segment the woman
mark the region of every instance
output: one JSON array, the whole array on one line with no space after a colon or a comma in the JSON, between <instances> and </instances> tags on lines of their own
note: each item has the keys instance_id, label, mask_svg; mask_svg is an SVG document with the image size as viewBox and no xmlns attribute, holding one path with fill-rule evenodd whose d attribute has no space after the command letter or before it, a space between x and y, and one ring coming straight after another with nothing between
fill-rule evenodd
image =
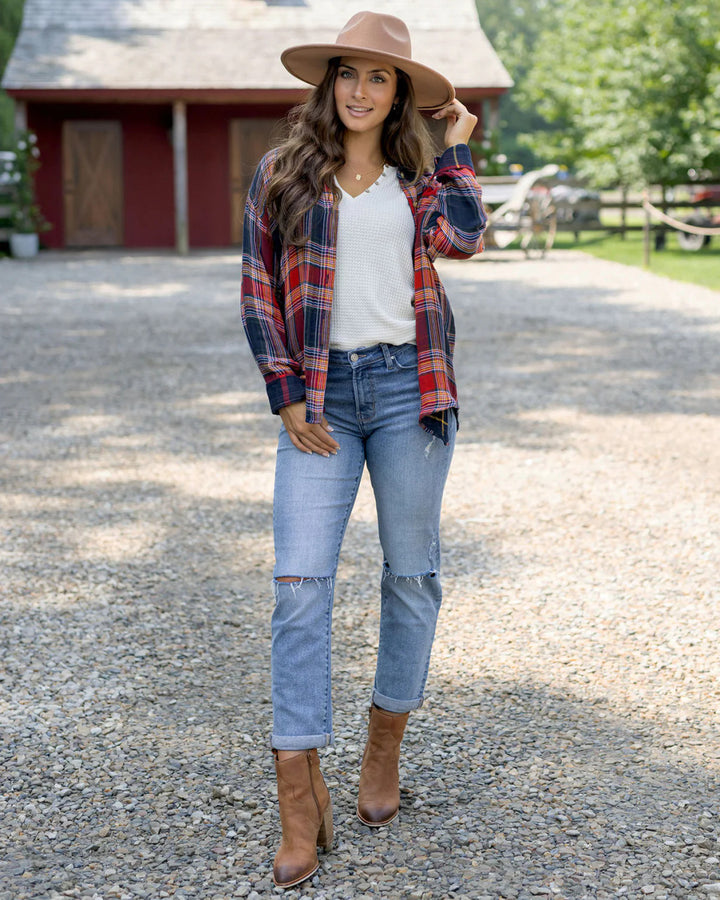
<instances>
[{"instance_id":1,"label":"woman","mask_svg":"<svg viewBox=\"0 0 720 900\"><path fill-rule=\"evenodd\" d=\"M333 742L330 690L330 628L335 574L341 543L365 463L372 478L383 554L380 637L367 744L362 762L357 813L371 828L389 824L399 810L398 758L408 713L421 705L440 601L439 511L456 432L457 399L452 364L454 325L447 299L432 262L436 255L465 258L477 252L486 221L467 143L477 121L455 97L452 85L440 74L412 60L408 27L394 16L363 12L351 18L334 43L286 49L281 58L288 71L316 87L296 115L288 140L261 160L248 196L244 229L242 314L247 337L265 380L271 408L282 420L277 456L274 505L275 554L272 653L273 746L283 838L273 866L275 884L287 888L311 876L318 867L316 846L330 847L333 813L315 749ZM418 108L439 109L434 118L446 120L445 151L432 169L431 143Z\"/></svg>"}]
</instances>

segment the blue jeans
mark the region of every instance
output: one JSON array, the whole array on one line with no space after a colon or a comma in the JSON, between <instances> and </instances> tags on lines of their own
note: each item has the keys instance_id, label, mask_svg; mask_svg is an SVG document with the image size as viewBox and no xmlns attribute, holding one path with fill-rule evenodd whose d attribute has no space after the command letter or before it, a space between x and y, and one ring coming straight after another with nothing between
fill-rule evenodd
<instances>
[{"instance_id":1,"label":"blue jeans","mask_svg":"<svg viewBox=\"0 0 720 900\"><path fill-rule=\"evenodd\" d=\"M277 455L274 502L275 570L275 606L272 618L272 656L273 748L291 750L323 746L333 742L331 698L331 619L338 557L365 463L368 467L376 502L379 535L384 557L381 585L381 620L376 672L372 702L385 709L403 713L421 706L441 599L439 526L442 496L454 446L455 419L453 415L448 446L418 425L420 402L415 345L380 345L351 352L331 351L324 412L340 448L336 455L306 454L294 447L285 429L281 428ZM295 582L277 581L282 577L295 577Z\"/></svg>"}]
</instances>

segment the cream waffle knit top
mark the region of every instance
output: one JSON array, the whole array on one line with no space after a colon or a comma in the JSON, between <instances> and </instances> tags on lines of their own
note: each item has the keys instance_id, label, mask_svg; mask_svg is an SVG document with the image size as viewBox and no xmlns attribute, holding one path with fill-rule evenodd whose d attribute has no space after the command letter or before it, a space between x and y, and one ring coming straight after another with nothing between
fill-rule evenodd
<instances>
[{"instance_id":1,"label":"cream waffle knit top","mask_svg":"<svg viewBox=\"0 0 720 900\"><path fill-rule=\"evenodd\" d=\"M382 343L396 344L415 343L414 276L413 254L415 234L415 226L407 198L400 185L395 167L385 166L383 174L370 188L354 198L340 187L342 197L339 208L334 289L330 326L330 345L333 349L350 350Z\"/></svg>"}]
</instances>

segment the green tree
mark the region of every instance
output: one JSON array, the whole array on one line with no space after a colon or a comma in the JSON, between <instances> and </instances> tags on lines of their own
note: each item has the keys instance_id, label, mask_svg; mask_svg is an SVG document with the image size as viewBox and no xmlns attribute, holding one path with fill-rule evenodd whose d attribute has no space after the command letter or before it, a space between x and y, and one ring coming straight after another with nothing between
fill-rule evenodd
<instances>
[{"instance_id":1,"label":"green tree","mask_svg":"<svg viewBox=\"0 0 720 900\"><path fill-rule=\"evenodd\" d=\"M509 162L520 163L527 169L535 168L547 162L541 143L533 140L546 131L558 128L557 124L550 124L538 111L535 102L529 103L523 86L529 75L536 44L554 18L552 4L546 0L512 0L508 3L499 4L494 0L475 0L481 26L514 80L516 86L500 99L500 129L498 150L507 156Z\"/></svg>"},{"instance_id":2,"label":"green tree","mask_svg":"<svg viewBox=\"0 0 720 900\"><path fill-rule=\"evenodd\" d=\"M533 136L534 149L544 148L548 160L572 166L598 184L677 183L687 181L689 170L717 172L720 162L720 7L716 0L689 0L688 4L674 0L634 0L597 0L591 8L582 0L560 0L536 43L532 63L518 91L518 105L528 108L534 106L545 118L559 126L556 131Z\"/></svg>"},{"instance_id":3,"label":"green tree","mask_svg":"<svg viewBox=\"0 0 720 900\"><path fill-rule=\"evenodd\" d=\"M24 0L0 0L0 79L4 72L20 28L23 12ZM13 142L14 123L13 106L12 101L4 91L0 91L0 148L7 149Z\"/></svg>"}]
</instances>

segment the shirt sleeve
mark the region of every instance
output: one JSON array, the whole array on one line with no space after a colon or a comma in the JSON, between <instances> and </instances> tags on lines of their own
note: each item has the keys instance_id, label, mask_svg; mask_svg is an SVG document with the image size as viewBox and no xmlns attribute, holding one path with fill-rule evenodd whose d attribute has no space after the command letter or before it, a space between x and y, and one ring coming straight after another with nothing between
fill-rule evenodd
<instances>
[{"instance_id":1,"label":"shirt sleeve","mask_svg":"<svg viewBox=\"0 0 720 900\"><path fill-rule=\"evenodd\" d=\"M287 351L286 330L276 271L278 249L265 206L265 197L269 168L267 157L260 162L248 194L245 210L243 236L241 315L244 328L252 352L264 378L272 412L277 413L282 407L305 398L305 384L301 366Z\"/></svg>"},{"instance_id":2,"label":"shirt sleeve","mask_svg":"<svg viewBox=\"0 0 720 900\"><path fill-rule=\"evenodd\" d=\"M468 258L483 249L482 237L487 224L487 216L483 206L481 188L476 178L470 150L466 144L458 144L446 149L436 161L435 170L420 198L418 212L422 218L422 234L431 259L439 255L451 258Z\"/></svg>"}]
</instances>

